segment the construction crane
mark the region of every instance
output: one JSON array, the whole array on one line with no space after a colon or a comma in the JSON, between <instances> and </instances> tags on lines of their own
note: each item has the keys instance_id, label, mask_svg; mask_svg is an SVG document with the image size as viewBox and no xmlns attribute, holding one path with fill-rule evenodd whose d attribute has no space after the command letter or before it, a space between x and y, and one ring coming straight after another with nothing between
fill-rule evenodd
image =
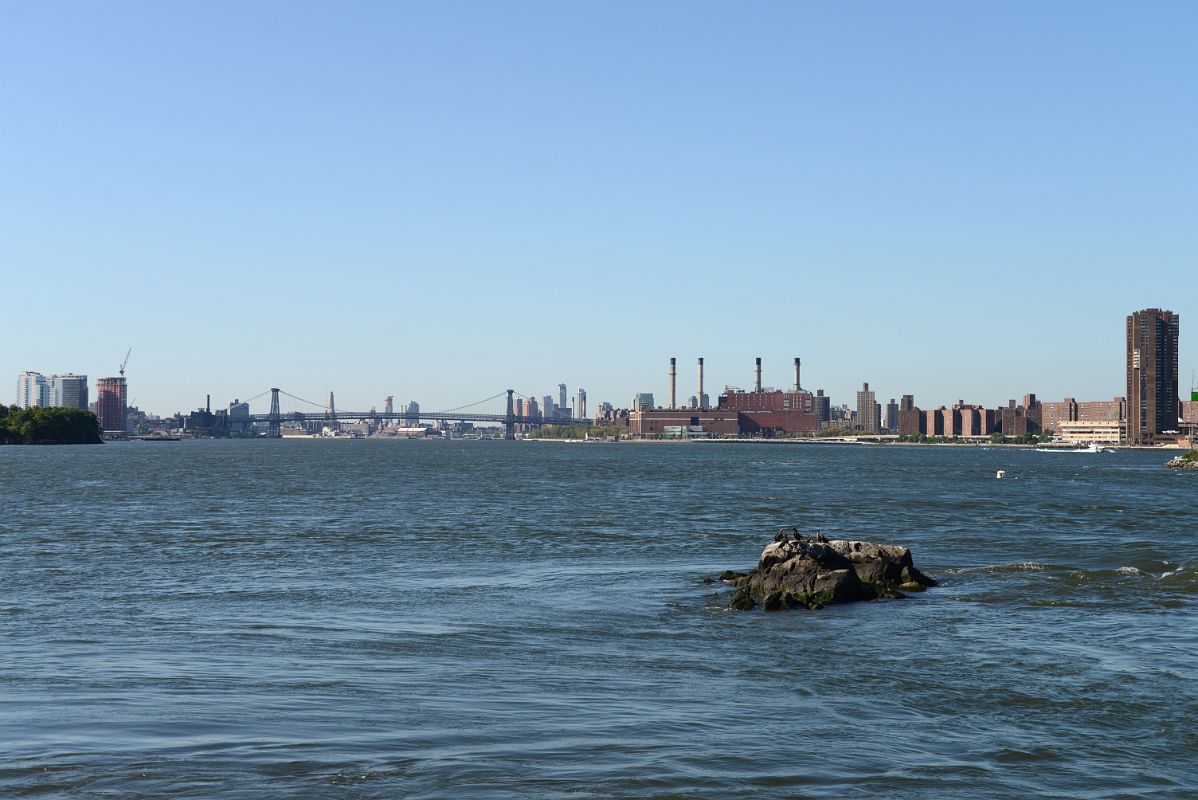
<instances>
[{"instance_id":1,"label":"construction crane","mask_svg":"<svg viewBox=\"0 0 1198 800\"><path fill-rule=\"evenodd\" d=\"M120 377L124 377L125 373L126 366L131 352L131 347L130 347L120 367L119 372Z\"/></svg>"}]
</instances>

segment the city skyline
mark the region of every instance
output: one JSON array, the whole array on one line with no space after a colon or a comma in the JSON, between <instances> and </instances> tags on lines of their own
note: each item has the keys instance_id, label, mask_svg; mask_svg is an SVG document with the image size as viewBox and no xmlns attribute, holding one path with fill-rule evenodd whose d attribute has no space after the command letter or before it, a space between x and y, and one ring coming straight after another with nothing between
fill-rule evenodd
<instances>
[{"instance_id":1,"label":"city skyline","mask_svg":"<svg viewBox=\"0 0 1198 800\"><path fill-rule=\"evenodd\" d=\"M11 297L45 298L9 307L13 344L0 352L0 373L68 371L111 377L130 345L129 400L161 414L198 407L207 393L226 401L278 386L317 400L334 388L345 405L371 407L390 394L445 408L511 387L541 397L559 382L586 386L594 403L664 390L657 353L707 356L709 391L753 382L743 355L763 356L769 384L786 386L789 358L801 355L807 384L849 404L864 380L884 398L912 392L929 404L951 404L964 391L987 405L1032 391L1044 397L1120 395L1123 335L1109 323L1133 308L1168 307L1185 316L1198 288L1198 156L1198 67L1190 39L1198 8L1174 2L1133 10L1013 2L999 9L945 4L925 15L879 4L865 11L769 2L738 16L710 4L476 8L461 14L431 6L363 4L353 15L311 4L232 6L189 8L130 4L67 9L37 4L12 9L0 34L0 64L6 123L0 170L13 190L0 197L0 253ZM1198 363L1198 348L1181 343L1181 383ZM47 308L72 324L48 325ZM1129 269L1152 279L1126 282Z\"/></svg>"},{"instance_id":2,"label":"city skyline","mask_svg":"<svg viewBox=\"0 0 1198 800\"><path fill-rule=\"evenodd\" d=\"M686 369L681 363L677 363L677 357L669 357L670 372L663 382L665 387L643 392L639 390L633 393L633 400L626 403L618 395L610 399L599 399L597 403L610 403L617 408L634 408L637 404L635 398L642 395L654 397L654 407L669 408L673 406L665 401L666 396L677 396L678 408L684 407L689 403L684 383L681 393L677 392L676 380L680 377L686 379ZM798 385L793 382L799 378L799 357L794 358L791 375L791 383L770 381L772 373L762 357L755 357L750 380L720 383L713 387L709 377L704 377L707 387L716 389L717 394L728 388L746 387L787 388L792 385L797 389ZM805 378L803 389L814 393L818 390L835 405L860 410L864 391L871 396L877 395L871 402L877 403L875 410L879 424L885 418L886 408L879 399L886 400L888 392L871 390L869 381L864 381L864 386L859 385L842 397L821 387L811 387ZM1000 406L1022 395L1013 389L1008 393L1009 397L992 399L977 397L975 392L967 387L958 386L951 393L953 399L937 400L918 399L920 403L932 408L939 406L950 407L967 399L969 403L976 403L982 406ZM138 403L136 394L126 398L130 406L135 406L150 414L165 417L175 414L184 414L212 403L213 392L203 392L197 395L199 401L188 407L167 410L149 407L144 403ZM591 393L583 386L574 386L571 396L566 395L568 383L559 382L556 386L558 398L554 399L549 395L541 396L544 401L551 401L555 407L565 397L565 408L576 408L579 397L576 391L581 390L583 400ZM392 392L380 396L382 401L366 399L362 404L351 401L338 407L364 411L382 408L397 395ZM43 376L38 370L26 370L17 375L17 405L22 405L21 398L26 375L41 375L48 384L51 378L59 378L57 374ZM462 400L450 401L446 406L436 406L423 401L418 390L414 390L414 395L404 402L423 402L425 411L436 411L462 404ZM1034 391L1029 394L1046 400L1084 395L1084 393L1066 390L1062 394L1054 394ZM1190 390L1186 387L1184 378L1178 372L1178 399L1188 399ZM237 395L226 398L217 395L217 406L227 405L254 395ZM907 386L896 390L890 390L889 395L898 395L923 397L919 391L907 391ZM1084 381L1071 381L1069 376L1063 376L1061 380L1067 386L1078 385ZM87 374L63 373L62 378L87 378ZM698 366L692 365L693 380L700 380ZM334 389L321 392L321 396L329 396L339 390ZM539 395L534 389L527 397L536 401ZM1173 353L1184 349L1178 345L1186 340L1182 337ZM259 397L257 401L260 405L270 402ZM96 378L96 390L99 391L99 381L108 379ZM1125 347L1125 361L1130 358ZM525 393L519 389L515 389L519 396ZM1171 311L1166 312L1177 317L1181 316ZM705 388L703 397L708 397L709 393ZM705 372L710 369L704 364L702 368ZM699 362L705 361L705 357L698 357ZM1131 317L1127 317L1127 323L1130 324ZM315 401L311 401L314 406L319 404ZM1124 377L1125 383L1127 379L1125 371ZM255 394L262 394L264 390Z\"/></svg>"}]
</instances>

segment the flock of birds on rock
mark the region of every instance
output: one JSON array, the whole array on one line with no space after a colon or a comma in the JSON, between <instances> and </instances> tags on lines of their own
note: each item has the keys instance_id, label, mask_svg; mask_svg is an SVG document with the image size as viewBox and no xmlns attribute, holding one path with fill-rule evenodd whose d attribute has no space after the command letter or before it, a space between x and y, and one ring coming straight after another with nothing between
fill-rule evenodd
<instances>
[{"instance_id":1,"label":"flock of birds on rock","mask_svg":"<svg viewBox=\"0 0 1198 800\"><path fill-rule=\"evenodd\" d=\"M814 543L827 544L830 540L817 529L815 535L804 538L800 531L796 527L792 527L791 531L794 537L793 541L796 543ZM786 544L789 540L785 529L779 529L774 539L775 542Z\"/></svg>"}]
</instances>

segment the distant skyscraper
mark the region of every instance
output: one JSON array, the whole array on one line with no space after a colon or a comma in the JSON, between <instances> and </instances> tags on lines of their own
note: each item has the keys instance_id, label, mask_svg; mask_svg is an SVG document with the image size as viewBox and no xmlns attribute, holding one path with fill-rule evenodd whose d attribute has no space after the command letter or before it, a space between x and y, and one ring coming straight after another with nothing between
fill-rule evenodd
<instances>
[{"instance_id":1,"label":"distant skyscraper","mask_svg":"<svg viewBox=\"0 0 1198 800\"><path fill-rule=\"evenodd\" d=\"M66 375L53 375L49 380L49 405L55 407L64 407L84 409L88 409L88 388L86 375L64 374Z\"/></svg>"},{"instance_id":2,"label":"distant skyscraper","mask_svg":"<svg viewBox=\"0 0 1198 800\"><path fill-rule=\"evenodd\" d=\"M242 402L236 398L229 406L227 419L230 433L235 435L242 436L250 434L252 429L250 421L250 411L248 403Z\"/></svg>"},{"instance_id":3,"label":"distant skyscraper","mask_svg":"<svg viewBox=\"0 0 1198 800\"><path fill-rule=\"evenodd\" d=\"M552 396L546 395L542 397L541 410L546 418L552 418L555 413L555 405Z\"/></svg>"},{"instance_id":4,"label":"distant skyscraper","mask_svg":"<svg viewBox=\"0 0 1198 800\"><path fill-rule=\"evenodd\" d=\"M419 424L420 410L420 405L415 401L410 401L405 410L405 422L408 427L413 427Z\"/></svg>"},{"instance_id":5,"label":"distant skyscraper","mask_svg":"<svg viewBox=\"0 0 1198 800\"><path fill-rule=\"evenodd\" d=\"M127 419L127 386L125 377L106 377L97 380L96 393L96 413L102 430L108 432L125 432Z\"/></svg>"},{"instance_id":6,"label":"distant skyscraper","mask_svg":"<svg viewBox=\"0 0 1198 800\"><path fill-rule=\"evenodd\" d=\"M558 407L563 410L568 408L567 388L566 384L562 383L558 386L559 392L559 398Z\"/></svg>"},{"instance_id":7,"label":"distant skyscraper","mask_svg":"<svg viewBox=\"0 0 1198 800\"><path fill-rule=\"evenodd\" d=\"M42 407L50 405L49 385L45 377L41 373L30 371L18 375L17 390L17 406L21 408Z\"/></svg>"},{"instance_id":8,"label":"distant skyscraper","mask_svg":"<svg viewBox=\"0 0 1198 800\"><path fill-rule=\"evenodd\" d=\"M830 421L831 417L831 411L830 398L824 394L824 389L819 389L813 399L813 406L817 416L817 420L822 423Z\"/></svg>"},{"instance_id":9,"label":"distant skyscraper","mask_svg":"<svg viewBox=\"0 0 1198 800\"><path fill-rule=\"evenodd\" d=\"M891 398L886 407L885 427L892 432L898 429L898 421L899 407L894 398Z\"/></svg>"},{"instance_id":10,"label":"distant skyscraper","mask_svg":"<svg viewBox=\"0 0 1198 800\"><path fill-rule=\"evenodd\" d=\"M644 407L655 408L653 393L639 393L633 396L631 403L631 410L638 410Z\"/></svg>"},{"instance_id":11,"label":"distant skyscraper","mask_svg":"<svg viewBox=\"0 0 1198 800\"><path fill-rule=\"evenodd\" d=\"M575 410L575 416L578 418L583 419L587 418L586 414L587 410L587 395L585 389L579 388L577 391L577 400Z\"/></svg>"},{"instance_id":12,"label":"distant skyscraper","mask_svg":"<svg viewBox=\"0 0 1198 800\"><path fill-rule=\"evenodd\" d=\"M1148 444L1157 433L1177 429L1179 316L1170 311L1153 308L1135 312L1126 318L1126 347L1127 435L1129 444Z\"/></svg>"},{"instance_id":13,"label":"distant skyscraper","mask_svg":"<svg viewBox=\"0 0 1198 800\"><path fill-rule=\"evenodd\" d=\"M863 389L857 392L857 422L865 432L876 433L880 430L879 408L875 398L875 392L869 389L869 383L863 383Z\"/></svg>"}]
</instances>

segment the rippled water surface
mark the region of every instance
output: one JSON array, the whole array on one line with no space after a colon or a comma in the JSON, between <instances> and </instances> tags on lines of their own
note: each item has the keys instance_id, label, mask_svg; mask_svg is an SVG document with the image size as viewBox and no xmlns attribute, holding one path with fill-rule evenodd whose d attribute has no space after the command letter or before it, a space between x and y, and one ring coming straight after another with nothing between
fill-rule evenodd
<instances>
[{"instance_id":1,"label":"rippled water surface","mask_svg":"<svg viewBox=\"0 0 1198 800\"><path fill-rule=\"evenodd\" d=\"M579 798L637 797L1198 798L1198 475L1166 472L1161 453L1054 454L999 448L362 441L131 442L98 447L0 448L0 796L80 797ZM911 545L917 564L944 585L912 599L773 614L728 612L729 589L703 580L725 568L749 568L779 525Z\"/></svg>"}]
</instances>

